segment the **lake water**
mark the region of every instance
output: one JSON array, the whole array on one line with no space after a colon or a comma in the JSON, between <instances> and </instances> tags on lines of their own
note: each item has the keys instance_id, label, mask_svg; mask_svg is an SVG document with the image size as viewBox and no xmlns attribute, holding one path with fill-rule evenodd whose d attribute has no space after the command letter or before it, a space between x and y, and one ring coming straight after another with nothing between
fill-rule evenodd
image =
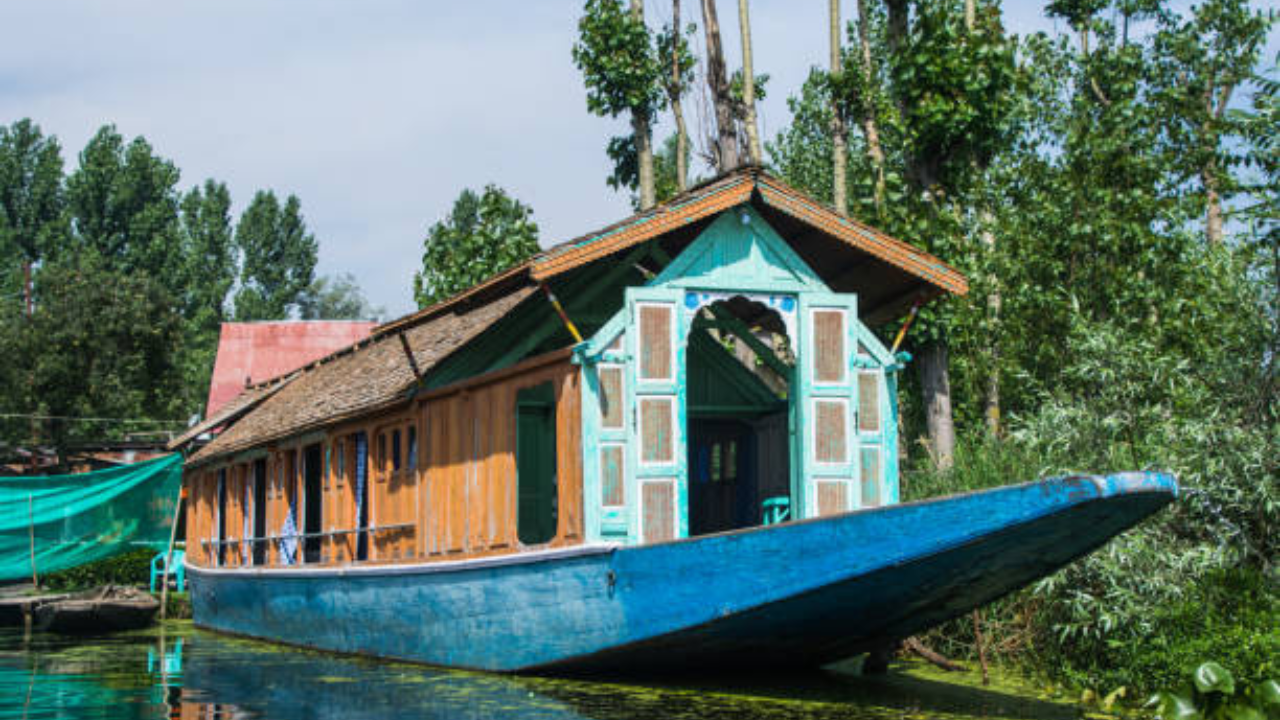
<instances>
[{"instance_id":1,"label":"lake water","mask_svg":"<svg viewBox=\"0 0 1280 720\"><path fill-rule=\"evenodd\" d=\"M38 634L25 638L20 630L0 629L0 719L91 718L274 719L380 718L641 719L695 719L738 720L842 718L881 720L912 718L1030 718L1052 720L1080 717L1077 708L1041 698L1027 684L1000 678L998 690L980 687L970 674L943 674L919 665L896 666L887 676L863 677L842 670L690 681L592 681L507 677L339 657L216 635L193 629L189 623L171 622L161 629L88 639Z\"/></svg>"}]
</instances>

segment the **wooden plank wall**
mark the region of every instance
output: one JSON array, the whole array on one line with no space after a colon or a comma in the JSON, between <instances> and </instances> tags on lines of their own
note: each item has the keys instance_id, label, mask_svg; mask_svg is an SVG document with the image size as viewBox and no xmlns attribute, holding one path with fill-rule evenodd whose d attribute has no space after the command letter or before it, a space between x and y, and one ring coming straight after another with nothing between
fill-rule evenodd
<instances>
[{"instance_id":1,"label":"wooden plank wall","mask_svg":"<svg viewBox=\"0 0 1280 720\"><path fill-rule=\"evenodd\" d=\"M428 399L422 414L425 424L424 442L426 482L420 497L424 531L419 551L428 557L451 558L503 553L518 548L516 517L516 395L520 390L549 382L554 386L556 401L556 452L558 487L558 531L548 546L558 547L582 542L581 399L578 369L566 361Z\"/></svg>"},{"instance_id":2,"label":"wooden plank wall","mask_svg":"<svg viewBox=\"0 0 1280 720\"><path fill-rule=\"evenodd\" d=\"M581 387L578 368L569 362L567 353L557 353L425 395L406 408L343 423L323 434L267 446L267 535L280 536L291 501L296 504L299 526L305 514L301 457L306 447L319 443L325 463L321 494L323 530L330 532L356 528L356 433L365 432L368 438L369 524L376 527L413 523L413 528L370 534L368 563L389 563L437 559L457 559L505 553L523 549L517 538L516 420L515 403L519 390L550 382L554 387L558 492L558 523L556 536L544 547L560 547L583 542ZM216 547L203 551L202 540L214 539L217 529L217 470L227 469L227 537L241 539L245 514L245 484L262 450L188 472L185 480L196 501L188 504L187 539L192 561L208 567L216 564ZM347 533L328 536L321 543L321 565L345 565L356 561L357 534ZM241 565L240 545L228 545L225 566ZM282 564L277 542L272 541L267 552L268 566ZM394 451L399 437L399 462Z\"/></svg>"}]
</instances>

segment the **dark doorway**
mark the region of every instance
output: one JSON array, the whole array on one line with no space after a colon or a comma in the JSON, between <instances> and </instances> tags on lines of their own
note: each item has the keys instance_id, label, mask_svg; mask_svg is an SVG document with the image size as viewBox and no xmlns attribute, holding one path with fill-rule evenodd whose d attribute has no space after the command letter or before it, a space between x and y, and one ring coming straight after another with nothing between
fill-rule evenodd
<instances>
[{"instance_id":1,"label":"dark doorway","mask_svg":"<svg viewBox=\"0 0 1280 720\"><path fill-rule=\"evenodd\" d=\"M756 474L754 466L755 438L751 424L733 419L691 420L689 441L690 457L690 534L697 535L718 532L755 524L756 508L758 504Z\"/></svg>"},{"instance_id":2,"label":"dark doorway","mask_svg":"<svg viewBox=\"0 0 1280 720\"><path fill-rule=\"evenodd\" d=\"M217 476L217 503L218 511L216 547L217 561L219 566L224 565L226 556L225 548L226 528L227 495L226 480L226 469L220 469Z\"/></svg>"},{"instance_id":3,"label":"dark doorway","mask_svg":"<svg viewBox=\"0 0 1280 720\"><path fill-rule=\"evenodd\" d=\"M320 561L322 522L322 455L320 445L311 445L304 449L304 495L303 499L304 515L303 531L304 537L303 563L316 563Z\"/></svg>"},{"instance_id":4,"label":"dark doorway","mask_svg":"<svg viewBox=\"0 0 1280 720\"><path fill-rule=\"evenodd\" d=\"M266 564L267 544L265 538L267 531L267 479L266 458L255 460L253 467L253 545L252 560L254 565L262 565Z\"/></svg>"},{"instance_id":5,"label":"dark doorway","mask_svg":"<svg viewBox=\"0 0 1280 720\"><path fill-rule=\"evenodd\" d=\"M555 398L553 385L549 382L530 388L521 389L517 394L516 423L516 452L518 508L517 528L519 541L526 545L544 544L555 537L558 517L558 504L556 474Z\"/></svg>"},{"instance_id":6,"label":"dark doorway","mask_svg":"<svg viewBox=\"0 0 1280 720\"><path fill-rule=\"evenodd\" d=\"M690 328L686 346L686 410L689 534L699 535L759 525L765 521L767 509L790 504L790 436L788 419L795 362L788 330L777 310L739 295L700 309Z\"/></svg>"}]
</instances>

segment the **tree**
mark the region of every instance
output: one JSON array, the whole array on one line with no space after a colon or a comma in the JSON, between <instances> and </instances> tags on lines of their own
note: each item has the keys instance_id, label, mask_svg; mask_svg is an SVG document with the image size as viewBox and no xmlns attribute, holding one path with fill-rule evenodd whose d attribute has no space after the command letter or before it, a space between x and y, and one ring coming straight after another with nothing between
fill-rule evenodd
<instances>
[{"instance_id":1,"label":"tree","mask_svg":"<svg viewBox=\"0 0 1280 720\"><path fill-rule=\"evenodd\" d=\"M715 121L715 134L710 140L712 166L721 174L737 168L740 164L740 154L734 114L734 106L724 58L715 0L702 0L702 17L707 50L707 69L706 76L714 107Z\"/></svg>"},{"instance_id":2,"label":"tree","mask_svg":"<svg viewBox=\"0 0 1280 720\"><path fill-rule=\"evenodd\" d=\"M587 91L588 110L596 115L614 117L624 113L630 114L632 126L631 145L635 152L641 208L646 209L654 204L653 159L651 125L654 116L661 103L663 84L667 66L655 51L650 32L643 20L643 0L631 0L629 10L625 12L618 0L587 0L579 26L579 39L573 49L573 61L582 72ZM619 138L610 142L610 156L617 162L621 155Z\"/></svg>"},{"instance_id":3,"label":"tree","mask_svg":"<svg viewBox=\"0 0 1280 720\"><path fill-rule=\"evenodd\" d=\"M689 137L683 110L682 98L693 82L693 72L696 62L685 35L693 33L697 28L691 23L685 31L681 25L681 0L672 0L672 23L657 35L658 57L668 63L669 71L664 74L663 86L676 126L674 156L675 160L674 175L676 192L683 192L688 184ZM660 202L671 196L662 194L660 186L662 179L655 158L655 199Z\"/></svg>"},{"instance_id":4,"label":"tree","mask_svg":"<svg viewBox=\"0 0 1280 720\"><path fill-rule=\"evenodd\" d=\"M6 297L16 284L10 285L10 273L18 268L8 266L11 259L20 262L22 275L20 279L24 313L30 315L32 311L32 267L65 240L66 228L63 213L63 164L60 146L55 137L44 137L39 126L24 118L7 127L0 126L0 255L6 264L0 268L0 289Z\"/></svg>"},{"instance_id":5,"label":"tree","mask_svg":"<svg viewBox=\"0 0 1280 720\"><path fill-rule=\"evenodd\" d=\"M66 180L66 195L76 252L94 251L112 269L128 274L146 274L162 285L174 297L182 296L185 275L183 271L176 185L179 179L179 171L173 163L158 156L144 138L138 137L127 144L113 125L100 128L81 153L79 166Z\"/></svg>"},{"instance_id":6,"label":"tree","mask_svg":"<svg viewBox=\"0 0 1280 720\"><path fill-rule=\"evenodd\" d=\"M182 297L182 314L185 321L183 365L190 408L198 407L203 403L211 376L222 322L228 317L227 302L238 271L233 229L230 212L231 202L230 194L225 184L209 179L201 186L193 187L182 199L180 205L180 222L183 251L184 293Z\"/></svg>"},{"instance_id":7,"label":"tree","mask_svg":"<svg viewBox=\"0 0 1280 720\"><path fill-rule=\"evenodd\" d=\"M832 154L832 196L834 209L843 216L848 214L847 187L847 144L845 124L838 104L833 101L831 114ZM829 53L830 71L832 78L838 81L842 73L840 33L841 35L840 12L840 0L829 0Z\"/></svg>"},{"instance_id":8,"label":"tree","mask_svg":"<svg viewBox=\"0 0 1280 720\"><path fill-rule=\"evenodd\" d=\"M318 249L315 237L307 231L297 196L289 195L282 206L272 191L259 191L241 216L235 234L236 244L243 258L239 290L235 298L235 317L240 321L286 319L302 304L313 282Z\"/></svg>"},{"instance_id":9,"label":"tree","mask_svg":"<svg viewBox=\"0 0 1280 720\"><path fill-rule=\"evenodd\" d=\"M753 70L753 58L749 15L748 0L738 0L739 19L743 58L743 82L742 103L743 107L742 120L746 132L750 163L757 165L763 163L763 157L756 114L755 77Z\"/></svg>"},{"instance_id":10,"label":"tree","mask_svg":"<svg viewBox=\"0 0 1280 720\"><path fill-rule=\"evenodd\" d=\"M1250 9L1246 0L1211 0L1192 7L1192 16L1184 20L1165 15L1162 19L1163 28L1155 36L1153 48L1159 67L1167 76L1158 95L1170 111L1164 114L1166 130L1173 150L1171 159L1180 169L1182 178L1197 177L1199 194L1203 196L1205 239L1212 244L1222 244L1224 236L1224 203L1236 189L1230 185L1231 171L1242 159L1228 149L1229 141L1238 140L1241 130L1228 110L1236 90L1251 78L1274 17Z\"/></svg>"},{"instance_id":11,"label":"tree","mask_svg":"<svg viewBox=\"0 0 1280 720\"><path fill-rule=\"evenodd\" d=\"M532 218L532 210L495 185L487 185L480 195L467 188L460 193L447 217L431 226L425 239L422 270L414 275L414 295L420 307L425 307L443 300L525 260L538 251L538 227Z\"/></svg>"},{"instance_id":12,"label":"tree","mask_svg":"<svg viewBox=\"0 0 1280 720\"><path fill-rule=\"evenodd\" d=\"M36 413L61 418L112 418L112 423L71 419L50 421L48 440L61 449L76 441L123 437L126 430L150 430L181 427L184 410L183 376L179 361L183 339L183 322L175 300L159 282L145 273L127 273L114 268L115 261L91 249L54 260L40 269L37 286L38 310L31 320L28 350L36 351L31 360L32 408Z\"/></svg>"},{"instance_id":13,"label":"tree","mask_svg":"<svg viewBox=\"0 0 1280 720\"><path fill-rule=\"evenodd\" d=\"M343 273L335 276L326 275L319 277L313 282L300 306L300 318L304 320L376 320L385 314L385 308L373 306L365 297L354 276L350 273Z\"/></svg>"}]
</instances>

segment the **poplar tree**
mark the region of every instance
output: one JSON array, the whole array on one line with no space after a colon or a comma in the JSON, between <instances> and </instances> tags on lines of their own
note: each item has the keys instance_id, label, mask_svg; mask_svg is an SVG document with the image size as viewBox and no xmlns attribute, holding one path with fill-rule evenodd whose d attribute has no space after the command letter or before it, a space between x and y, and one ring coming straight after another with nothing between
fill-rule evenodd
<instances>
[{"instance_id":1,"label":"poplar tree","mask_svg":"<svg viewBox=\"0 0 1280 720\"><path fill-rule=\"evenodd\" d=\"M425 239L421 270L414 276L414 295L420 307L425 307L445 299L525 260L538 251L538 228L530 208L495 185L487 185L480 194L465 188L455 201L447 217L431 226Z\"/></svg>"},{"instance_id":2,"label":"poplar tree","mask_svg":"<svg viewBox=\"0 0 1280 720\"><path fill-rule=\"evenodd\" d=\"M0 254L4 264L0 269L0 289L6 297L14 290L22 296L22 314L30 315L32 308L32 268L65 242L66 225L64 217L63 164L60 146L56 138L44 136L40 128L29 119L22 119L9 126L0 126Z\"/></svg>"},{"instance_id":3,"label":"poplar tree","mask_svg":"<svg viewBox=\"0 0 1280 720\"><path fill-rule=\"evenodd\" d=\"M306 293L313 283L318 249L315 238L307 229L298 198L290 194L282 205L272 191L259 191L241 216L235 234L235 241L243 260L240 279L240 288L235 297L235 318L240 321L288 319L306 299Z\"/></svg>"},{"instance_id":4,"label":"poplar tree","mask_svg":"<svg viewBox=\"0 0 1280 720\"><path fill-rule=\"evenodd\" d=\"M742 76L743 80L742 102L743 108L743 124L745 131L750 162L755 165L763 164L763 154L760 141L756 110L756 77L753 71L753 56L751 31L749 15L748 0L738 0L739 20L743 60Z\"/></svg>"},{"instance_id":5,"label":"poplar tree","mask_svg":"<svg viewBox=\"0 0 1280 720\"><path fill-rule=\"evenodd\" d=\"M723 52L715 0L701 0L703 27L706 42L707 62L706 78L714 109L715 120L714 135L710 138L711 164L720 173L732 171L740 165L740 151L734 113L734 104Z\"/></svg>"},{"instance_id":6,"label":"poplar tree","mask_svg":"<svg viewBox=\"0 0 1280 720\"><path fill-rule=\"evenodd\" d=\"M81 153L79 165L66 180L67 208L71 222L73 243L77 252L91 251L100 255L110 269L121 273L149 275L164 287L169 297L178 298L183 295L185 276L182 260L177 185L181 173L172 162L158 156L144 138L138 137L127 143L113 125L100 128Z\"/></svg>"},{"instance_id":7,"label":"poplar tree","mask_svg":"<svg viewBox=\"0 0 1280 720\"><path fill-rule=\"evenodd\" d=\"M587 104L589 112L604 117L630 116L632 131L630 138L614 138L609 145L609 154L615 164L614 181L625 178L627 173L618 168L634 157L641 210L655 204L654 175L651 124L662 102L663 82L668 67L655 50L650 31L644 21L642 0L631 0L629 8L625 10L618 0L587 0L579 25L579 38L572 50L573 61L582 72L587 91Z\"/></svg>"}]
</instances>

